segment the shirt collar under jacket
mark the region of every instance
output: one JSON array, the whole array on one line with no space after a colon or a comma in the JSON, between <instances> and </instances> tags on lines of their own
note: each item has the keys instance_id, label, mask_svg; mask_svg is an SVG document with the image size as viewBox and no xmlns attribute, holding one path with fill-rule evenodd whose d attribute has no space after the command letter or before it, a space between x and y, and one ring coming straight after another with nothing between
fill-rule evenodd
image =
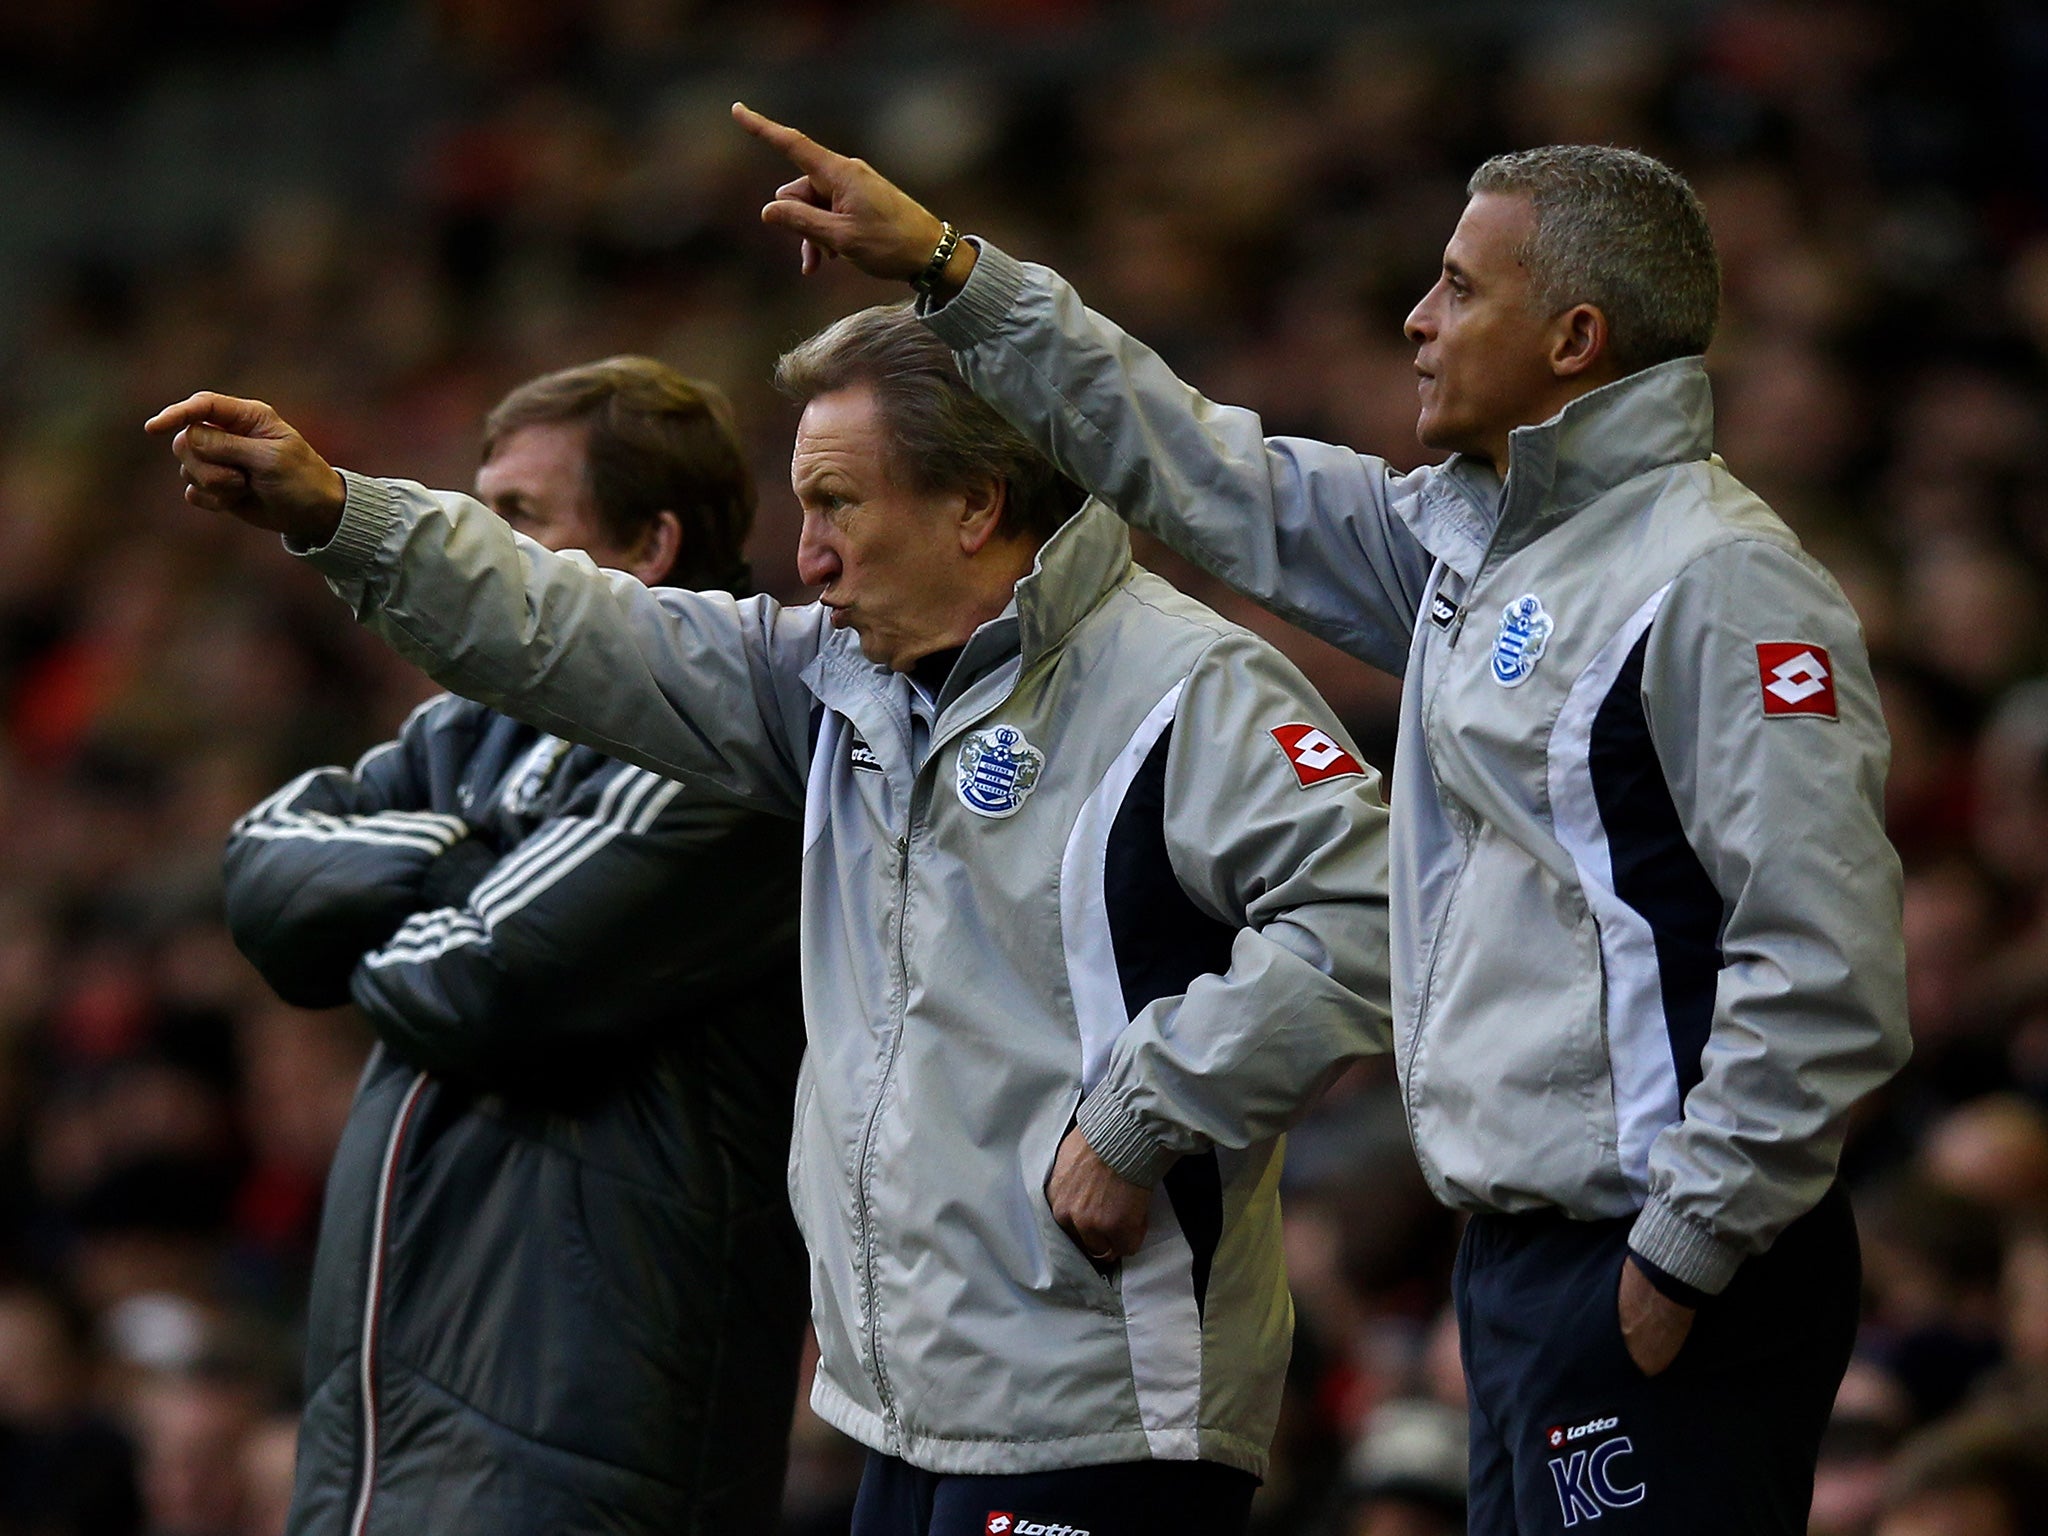
<instances>
[{"instance_id":1,"label":"shirt collar under jacket","mask_svg":"<svg viewBox=\"0 0 2048 1536\"><path fill-rule=\"evenodd\" d=\"M1505 558L1614 487L1656 469L1711 457L1714 426L1711 388L1700 356L1673 359L1629 375L1579 397L1545 423L1517 428L1511 433L1509 472L1505 486L1490 466L1465 454L1453 455L1419 498L1395 504L1419 543L1470 583L1491 541L1494 558Z\"/></svg>"}]
</instances>

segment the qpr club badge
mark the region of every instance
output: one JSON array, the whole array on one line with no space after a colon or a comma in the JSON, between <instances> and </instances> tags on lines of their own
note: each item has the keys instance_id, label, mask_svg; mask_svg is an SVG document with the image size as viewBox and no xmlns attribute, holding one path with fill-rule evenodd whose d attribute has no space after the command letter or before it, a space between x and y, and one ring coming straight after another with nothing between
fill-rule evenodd
<instances>
[{"instance_id":1,"label":"qpr club badge","mask_svg":"<svg viewBox=\"0 0 2048 1536\"><path fill-rule=\"evenodd\" d=\"M1528 679L1544 652L1555 625L1535 595L1525 595L1508 604L1503 613L1491 660L1492 677L1502 687L1516 687Z\"/></svg>"},{"instance_id":2,"label":"qpr club badge","mask_svg":"<svg viewBox=\"0 0 2048 1536\"><path fill-rule=\"evenodd\" d=\"M1020 731L1010 725L998 725L969 734L962 743L957 760L956 792L962 804L979 815L999 819L1015 815L1033 788L1044 768L1044 754L1026 740Z\"/></svg>"}]
</instances>

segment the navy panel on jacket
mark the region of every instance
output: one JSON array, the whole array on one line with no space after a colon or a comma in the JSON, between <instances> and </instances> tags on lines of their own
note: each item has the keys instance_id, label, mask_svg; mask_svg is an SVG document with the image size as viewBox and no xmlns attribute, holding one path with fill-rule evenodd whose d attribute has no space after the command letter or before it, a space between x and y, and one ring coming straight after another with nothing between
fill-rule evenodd
<instances>
[{"instance_id":1,"label":"navy panel on jacket","mask_svg":"<svg viewBox=\"0 0 2048 1536\"><path fill-rule=\"evenodd\" d=\"M1183 889L1173 869L1164 836L1165 774L1173 733L1170 725L1153 747L1129 787L1110 830L1105 856L1104 901L1126 1012L1134 1017L1156 999L1182 994L1199 975L1228 971L1237 930L1201 912ZM1162 1181L1193 1256L1194 1293L1198 1311L1205 1311L1206 1291L1222 1227L1221 1177L1214 1150L1178 1160Z\"/></svg>"},{"instance_id":2,"label":"navy panel on jacket","mask_svg":"<svg viewBox=\"0 0 2048 1536\"><path fill-rule=\"evenodd\" d=\"M1596 715L1590 736L1589 769L1612 860L1615 893L1649 923L1656 948L1662 1001L1681 1101L1702 1078L1702 1057L1712 1023L1718 974L1724 965L1720 939L1725 915L1722 899L1686 838L1651 738L1641 696L1642 673L1650 635L1647 629L1627 658Z\"/></svg>"}]
</instances>

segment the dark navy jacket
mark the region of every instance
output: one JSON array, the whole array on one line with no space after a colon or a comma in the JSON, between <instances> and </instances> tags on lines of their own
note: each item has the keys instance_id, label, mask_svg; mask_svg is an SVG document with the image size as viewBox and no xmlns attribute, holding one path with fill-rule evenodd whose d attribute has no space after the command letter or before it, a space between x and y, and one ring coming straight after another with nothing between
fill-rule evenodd
<instances>
[{"instance_id":1,"label":"dark navy jacket","mask_svg":"<svg viewBox=\"0 0 2048 1536\"><path fill-rule=\"evenodd\" d=\"M308 1319L307 1398L290 1531L296 1536L373 1532L742 1532L774 1528L805 1304L802 1253L787 1207L784 1172L801 1035L795 913L798 829L788 821L705 801L678 784L445 696L354 767L305 774L242 818L226 850L228 917L237 942L284 999L309 1008L356 1002L380 1035L331 1171Z\"/></svg>"}]
</instances>

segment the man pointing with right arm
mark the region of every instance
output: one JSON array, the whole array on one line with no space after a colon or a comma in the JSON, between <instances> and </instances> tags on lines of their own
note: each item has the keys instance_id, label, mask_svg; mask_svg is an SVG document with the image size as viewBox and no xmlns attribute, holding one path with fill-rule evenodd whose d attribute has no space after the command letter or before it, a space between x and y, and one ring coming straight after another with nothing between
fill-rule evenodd
<instances>
[{"instance_id":1,"label":"man pointing with right arm","mask_svg":"<svg viewBox=\"0 0 2048 1536\"><path fill-rule=\"evenodd\" d=\"M1779 520L1711 455L1712 397L1700 363L1719 305L1712 240L1691 189L1659 162L1626 151L1564 146L1501 157L1480 168L1436 283L1412 312L1422 441L1454 456L1409 476L1339 445L1266 437L1255 414L1207 402L1052 273L963 238L867 167L739 107L739 122L799 167L762 216L805 237L805 267L839 253L876 276L924 280L922 312L978 391L1082 485L1250 597L1405 680L1391 857L1396 1047L1418 1160L1440 1198L1472 1213L1456 1284L1473 1405L1473 1530L1701 1532L1804 1531L1816 1444L1855 1333L1857 1264L1854 1230L1833 1179L1848 1109L1906 1054L1897 865L1877 814L1888 749L1858 625L1838 589Z\"/></svg>"},{"instance_id":2,"label":"man pointing with right arm","mask_svg":"<svg viewBox=\"0 0 2048 1536\"><path fill-rule=\"evenodd\" d=\"M804 406L791 459L800 575L820 589L816 604L648 587L520 536L470 497L334 471L265 406L202 393L161 414L196 504L285 532L366 622L448 685L534 725L801 825L801 972L809 1046L798 1093L789 1187L808 1248L820 1359L812 1405L872 1451L853 1525L857 1536L971 1536L1036 1527L1117 1536L1241 1536L1275 1428L1291 1333L1278 1197L1283 1132L1336 1070L1385 1044L1385 809L1329 709L1275 651L1132 564L1127 533L969 392L945 347L901 304L849 316L783 357L777 379Z\"/></svg>"}]
</instances>

